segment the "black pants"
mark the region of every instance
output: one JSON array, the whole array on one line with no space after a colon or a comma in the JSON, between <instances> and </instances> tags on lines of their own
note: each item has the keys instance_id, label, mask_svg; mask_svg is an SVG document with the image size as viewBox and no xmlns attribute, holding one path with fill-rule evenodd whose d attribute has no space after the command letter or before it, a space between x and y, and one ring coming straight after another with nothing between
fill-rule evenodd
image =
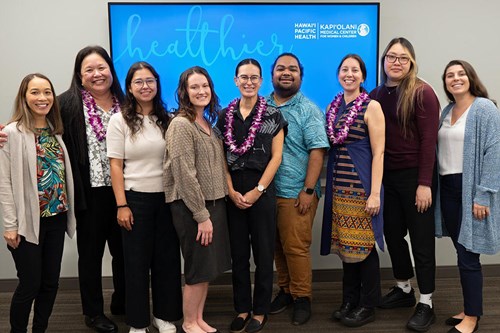
<instances>
[{"instance_id":1,"label":"black pants","mask_svg":"<svg viewBox=\"0 0 500 333\"><path fill-rule=\"evenodd\" d=\"M104 314L104 303L102 289L102 262L106 241L112 258L112 268L114 291L112 295L111 306L119 311L123 310L125 306L125 287L123 253L120 228L117 222L116 203L113 192L111 187L98 187L91 189L91 194L87 201L88 206L86 210L77 212L77 245L79 257L78 262L79 281L82 304L83 314L91 317Z\"/></svg>"},{"instance_id":2,"label":"black pants","mask_svg":"<svg viewBox=\"0 0 500 333\"><path fill-rule=\"evenodd\" d=\"M483 297L482 293L483 287L483 277L479 254L468 251L465 247L458 242L458 237L460 232L462 219L462 174L451 174L453 175L440 176L440 190L441 210L445 225L456 249L464 302L464 313L469 316L481 316L483 313Z\"/></svg>"},{"instance_id":3,"label":"black pants","mask_svg":"<svg viewBox=\"0 0 500 333\"><path fill-rule=\"evenodd\" d=\"M413 267L408 244L404 237L409 233L412 247L412 252L415 262L415 269L420 293L425 294L432 293L435 289L435 243L434 204L436 199L433 192L433 204L423 213L418 213L415 202L418 174L418 169L389 170L384 173L383 183L385 190L384 215L384 234L392 264L394 277L399 280L407 280L414 276Z\"/></svg>"},{"instance_id":4,"label":"black pants","mask_svg":"<svg viewBox=\"0 0 500 333\"><path fill-rule=\"evenodd\" d=\"M144 193L132 191L126 191L126 197L134 218L134 223L130 232L122 228L122 234L125 270L126 292L126 321L129 326L137 328L142 328L150 326L150 305L149 298L150 272L151 274L151 287L153 310L154 317L167 321L178 321L182 316L181 263L179 242L173 225L169 206L165 202L164 193Z\"/></svg>"},{"instance_id":5,"label":"black pants","mask_svg":"<svg viewBox=\"0 0 500 333\"><path fill-rule=\"evenodd\" d=\"M230 199L228 203L228 219L232 261L232 277L234 305L236 312L241 313L253 311L254 314L260 315L268 313L272 296L273 280L273 266L276 226L276 200L274 183L271 183L267 190L252 207L242 210L236 207ZM247 171L239 171L231 174L234 189L243 195L256 186L262 173ZM253 303L250 273L250 260L252 250L255 266Z\"/></svg>"},{"instance_id":6,"label":"black pants","mask_svg":"<svg viewBox=\"0 0 500 333\"><path fill-rule=\"evenodd\" d=\"M348 302L353 304L357 304L364 307L373 308L379 305L381 297L380 270L379 265L379 258L375 246L365 260L355 263L347 263L343 262L343 301L344 303Z\"/></svg>"},{"instance_id":7,"label":"black pants","mask_svg":"<svg viewBox=\"0 0 500 333\"><path fill-rule=\"evenodd\" d=\"M51 217L41 218L40 222L39 245L28 242L22 236L18 249L13 249L8 246L15 263L19 283L12 297L10 312L11 333L27 333L30 312L34 301L33 332L40 333L46 331L57 293L64 245L64 240L67 223L67 213L61 213Z\"/></svg>"}]
</instances>

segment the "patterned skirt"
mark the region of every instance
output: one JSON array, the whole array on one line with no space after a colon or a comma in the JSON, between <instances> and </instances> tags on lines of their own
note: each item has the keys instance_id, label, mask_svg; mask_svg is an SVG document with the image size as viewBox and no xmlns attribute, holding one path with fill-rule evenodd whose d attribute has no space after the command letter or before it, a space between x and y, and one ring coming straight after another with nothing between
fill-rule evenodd
<instances>
[{"instance_id":1,"label":"patterned skirt","mask_svg":"<svg viewBox=\"0 0 500 333\"><path fill-rule=\"evenodd\" d=\"M361 262L369 255L375 243L374 233L372 227L372 217L364 211L367 198L364 191L350 191L340 190L333 188L333 194L332 217L331 253L337 253L343 262L352 263Z\"/></svg>"}]
</instances>

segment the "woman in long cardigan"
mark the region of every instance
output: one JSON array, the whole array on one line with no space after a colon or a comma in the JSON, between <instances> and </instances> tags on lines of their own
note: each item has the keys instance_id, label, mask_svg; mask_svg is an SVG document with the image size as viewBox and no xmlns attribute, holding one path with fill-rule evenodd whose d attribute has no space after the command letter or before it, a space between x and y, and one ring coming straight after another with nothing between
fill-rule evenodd
<instances>
[{"instance_id":1,"label":"woman in long cardigan","mask_svg":"<svg viewBox=\"0 0 500 333\"><path fill-rule=\"evenodd\" d=\"M461 60L453 60L446 67L442 78L445 91L450 103L441 114L438 138L439 185L440 195L436 209L436 236L450 236L456 249L464 302L464 307L462 312L447 319L445 323L453 327L447 332L475 332L478 328L478 321L483 312L482 305L482 288L483 280L479 254L496 254L500 249L500 197L498 193L500 189L500 113L494 103L488 99L488 94L473 68L468 62Z\"/></svg>"}]
</instances>

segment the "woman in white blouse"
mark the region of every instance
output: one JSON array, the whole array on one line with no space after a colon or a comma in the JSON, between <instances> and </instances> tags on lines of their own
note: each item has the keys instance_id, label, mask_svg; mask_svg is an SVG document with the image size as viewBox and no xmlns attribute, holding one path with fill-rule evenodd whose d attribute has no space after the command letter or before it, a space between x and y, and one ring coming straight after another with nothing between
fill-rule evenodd
<instances>
[{"instance_id":1,"label":"woman in white blouse","mask_svg":"<svg viewBox=\"0 0 500 333\"><path fill-rule=\"evenodd\" d=\"M151 275L151 285L153 312L153 325L162 333L176 333L176 326L170 322L178 320L182 317L181 275L179 242L172 221L169 205L165 203L162 179L163 175L163 155L165 148L165 136L169 120L165 107L161 99L160 77L152 66L145 62L137 62L131 66L125 79L126 91L126 99L121 112L112 116L108 126L107 143L107 154L110 160L112 186L116 200L118 224L122 227L122 238L124 253L126 292L126 321L130 328L130 332L147 332L150 322L149 280Z\"/></svg>"},{"instance_id":2,"label":"woman in white blouse","mask_svg":"<svg viewBox=\"0 0 500 333\"><path fill-rule=\"evenodd\" d=\"M463 311L447 319L446 324L452 326L448 333L466 333L478 331L478 320L483 313L482 304L482 274L479 254L494 254L500 250L500 239L498 232L500 225L500 197L498 193L500 185L500 113L494 103L488 99L488 93L470 64L461 60L453 60L446 67L442 77L445 91L450 103L442 112L438 137L439 186L440 192L436 213L436 234L450 236L456 249L464 302Z\"/></svg>"}]
</instances>

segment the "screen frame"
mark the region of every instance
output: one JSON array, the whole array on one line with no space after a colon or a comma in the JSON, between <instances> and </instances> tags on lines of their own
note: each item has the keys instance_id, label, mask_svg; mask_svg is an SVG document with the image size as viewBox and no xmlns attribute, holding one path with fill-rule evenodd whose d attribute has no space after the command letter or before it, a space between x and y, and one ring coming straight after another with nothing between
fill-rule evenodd
<instances>
[{"instance_id":1,"label":"screen frame","mask_svg":"<svg viewBox=\"0 0 500 333\"><path fill-rule=\"evenodd\" d=\"M375 51L375 74L369 72L368 77L373 76L375 85L372 89L376 87L380 84L380 60L379 56L380 44L380 2L313 2L300 1L296 2L232 2L183 2L175 1L173 2L108 2L108 23L109 47L110 55L113 62L115 61L115 55L113 50L112 17L112 6L164 6L173 5L194 6L198 5L203 6L229 6L231 5L238 6L242 5L247 6L284 6L295 5L318 6L371 6L376 8L376 35L375 40L376 44ZM269 73L269 69L263 66L262 71L267 76L266 79L270 81ZM318 104L318 101L313 101L324 111L326 105ZM261 90L261 94L265 96L271 92ZM221 107L224 107L227 101L221 100ZM332 89L331 99L335 96L336 92ZM307 73L308 64L306 62L305 67L305 72ZM311 80L306 73L306 80ZM168 105L169 109L173 110L172 105ZM162 91L163 97L164 98L166 91ZM125 91L121 81L120 84ZM306 81L307 85L312 84ZM300 54L297 54L300 60ZM162 76L161 70L159 73ZM175 85L178 85L176 80ZM335 64L335 69L337 65Z\"/></svg>"}]
</instances>

